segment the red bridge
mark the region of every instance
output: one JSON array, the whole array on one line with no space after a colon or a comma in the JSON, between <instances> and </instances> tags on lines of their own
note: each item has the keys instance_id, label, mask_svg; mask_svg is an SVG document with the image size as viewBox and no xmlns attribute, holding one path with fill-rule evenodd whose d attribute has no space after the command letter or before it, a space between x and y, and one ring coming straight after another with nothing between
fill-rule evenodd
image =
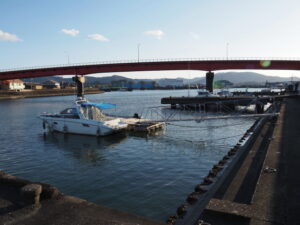
<instances>
[{"instance_id":1,"label":"red bridge","mask_svg":"<svg viewBox=\"0 0 300 225\"><path fill-rule=\"evenodd\" d=\"M0 80L36 77L60 75L83 75L99 73L116 72L148 71L182 70L199 70L206 71L229 70L253 70L257 69L280 70L300 70L300 60L270 60L264 59L266 60L185 60L163 61L150 61L109 63L80 64L57 66L53 66L38 68L33 68L2 71L0 69Z\"/></svg>"},{"instance_id":2,"label":"red bridge","mask_svg":"<svg viewBox=\"0 0 300 225\"><path fill-rule=\"evenodd\" d=\"M266 69L269 70L300 70L300 60L271 60L267 59L255 60L229 60L167 60L124 62L104 63L80 64L34 68L21 69L5 71L0 71L0 80L49 76L60 75L83 75L99 73L118 72L148 71L182 70L197 70L208 71L206 78L207 89L212 92L212 87L214 75L211 71L224 70L233 70L231 69L244 70Z\"/></svg>"}]
</instances>

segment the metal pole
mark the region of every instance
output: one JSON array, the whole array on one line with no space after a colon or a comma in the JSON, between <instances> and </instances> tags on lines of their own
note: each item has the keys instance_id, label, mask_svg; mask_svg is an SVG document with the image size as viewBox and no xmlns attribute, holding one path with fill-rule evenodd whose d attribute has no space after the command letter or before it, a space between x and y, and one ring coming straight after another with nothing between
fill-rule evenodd
<instances>
[{"instance_id":1,"label":"metal pole","mask_svg":"<svg viewBox=\"0 0 300 225\"><path fill-rule=\"evenodd\" d=\"M67 61L69 65L70 63L69 53L65 51L66 57L67 55Z\"/></svg>"},{"instance_id":2,"label":"metal pole","mask_svg":"<svg viewBox=\"0 0 300 225\"><path fill-rule=\"evenodd\" d=\"M137 46L138 54L138 61L139 63L140 53L140 42Z\"/></svg>"},{"instance_id":3,"label":"metal pole","mask_svg":"<svg viewBox=\"0 0 300 225\"><path fill-rule=\"evenodd\" d=\"M229 43L226 43L226 58L228 61L229 49Z\"/></svg>"}]
</instances>

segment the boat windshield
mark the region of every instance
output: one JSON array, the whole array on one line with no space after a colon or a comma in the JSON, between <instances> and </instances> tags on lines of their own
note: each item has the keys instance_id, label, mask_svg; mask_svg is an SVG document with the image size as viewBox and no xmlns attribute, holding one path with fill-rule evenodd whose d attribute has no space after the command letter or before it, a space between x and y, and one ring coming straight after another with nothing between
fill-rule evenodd
<instances>
[{"instance_id":1,"label":"boat windshield","mask_svg":"<svg viewBox=\"0 0 300 225\"><path fill-rule=\"evenodd\" d=\"M68 108L60 112L60 116L61 115L64 117L70 118L74 118L78 119L79 117L78 113L76 108Z\"/></svg>"},{"instance_id":2,"label":"boat windshield","mask_svg":"<svg viewBox=\"0 0 300 225\"><path fill-rule=\"evenodd\" d=\"M80 107L81 114L82 114L85 119L92 120L96 120L101 121L105 120L106 116L104 115L100 109L94 106L90 105L84 106L84 105Z\"/></svg>"}]
</instances>

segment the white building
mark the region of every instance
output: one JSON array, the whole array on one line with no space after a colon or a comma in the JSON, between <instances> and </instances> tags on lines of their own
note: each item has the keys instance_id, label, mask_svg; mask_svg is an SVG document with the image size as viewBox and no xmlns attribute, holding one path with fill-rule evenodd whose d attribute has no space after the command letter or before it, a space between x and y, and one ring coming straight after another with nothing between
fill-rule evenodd
<instances>
[{"instance_id":1,"label":"white building","mask_svg":"<svg viewBox=\"0 0 300 225\"><path fill-rule=\"evenodd\" d=\"M25 86L23 81L19 79L14 79L12 80L5 80L1 82L1 89L6 90L12 90L19 91L25 89Z\"/></svg>"}]
</instances>

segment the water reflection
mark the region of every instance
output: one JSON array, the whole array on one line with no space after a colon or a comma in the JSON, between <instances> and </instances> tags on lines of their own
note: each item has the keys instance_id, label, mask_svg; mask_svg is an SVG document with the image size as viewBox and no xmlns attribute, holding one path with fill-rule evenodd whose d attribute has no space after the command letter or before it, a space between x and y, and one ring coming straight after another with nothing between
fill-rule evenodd
<instances>
[{"instance_id":1,"label":"water reflection","mask_svg":"<svg viewBox=\"0 0 300 225\"><path fill-rule=\"evenodd\" d=\"M44 133L44 137L45 143L50 144L54 144L60 149L67 151L71 155L76 158L84 162L96 164L95 163L106 160L105 159L103 152L113 148L127 139L127 135L123 133L113 135L104 137L100 137L80 135L72 134L66 134L55 132L47 132L49 133Z\"/></svg>"}]
</instances>

